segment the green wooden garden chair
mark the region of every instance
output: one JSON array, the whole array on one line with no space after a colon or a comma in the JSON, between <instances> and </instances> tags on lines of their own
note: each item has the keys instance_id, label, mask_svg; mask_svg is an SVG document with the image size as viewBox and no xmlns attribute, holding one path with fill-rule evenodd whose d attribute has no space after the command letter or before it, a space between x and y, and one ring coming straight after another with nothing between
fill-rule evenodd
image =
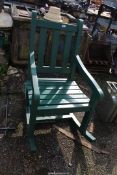
<instances>
[{"instance_id":1,"label":"green wooden garden chair","mask_svg":"<svg viewBox=\"0 0 117 175\"><path fill-rule=\"evenodd\" d=\"M83 64L78 54L79 52L81 35L83 23L81 20L78 20L77 24L66 24L49 21L47 20L37 19L37 15L35 11L33 11L32 16L30 42L28 73L28 79L25 84L26 90L26 114L27 122L28 138L32 152L36 150L36 146L34 136L35 124L38 122L48 122L53 120L56 121L59 119L72 119L79 130L84 137L90 141L94 141L96 139L86 130L90 121L96 105L99 100L103 95L102 91L96 82L87 70ZM76 69L84 80L89 86L92 91L91 98L88 98L79 87L75 81ZM35 62L35 42L37 35L36 36L37 30L39 34L38 51L38 58ZM74 112L85 112L84 116L80 124L77 119L73 113ZM61 64L57 65L57 55L61 52L62 57ZM48 46L51 51L49 56L47 56L47 50ZM48 65L44 63L46 63L46 59L50 59ZM60 78L64 76L67 78ZM57 74L59 78L57 78L56 78ZM60 38L62 34L62 39Z\"/></svg>"}]
</instances>

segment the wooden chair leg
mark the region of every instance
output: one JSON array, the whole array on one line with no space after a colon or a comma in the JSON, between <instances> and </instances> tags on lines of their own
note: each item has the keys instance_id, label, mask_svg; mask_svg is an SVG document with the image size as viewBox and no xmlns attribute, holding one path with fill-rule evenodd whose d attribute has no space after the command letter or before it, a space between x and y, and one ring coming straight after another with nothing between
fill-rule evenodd
<instances>
[{"instance_id":1,"label":"wooden chair leg","mask_svg":"<svg viewBox=\"0 0 117 175\"><path fill-rule=\"evenodd\" d=\"M37 149L35 142L34 133L35 127L36 117L33 116L35 116L33 111L30 111L30 108L28 94L28 90L26 86L25 90L26 102L26 111L27 125L27 133L28 141L30 146L30 150L32 151L36 151Z\"/></svg>"},{"instance_id":2,"label":"wooden chair leg","mask_svg":"<svg viewBox=\"0 0 117 175\"><path fill-rule=\"evenodd\" d=\"M78 129L83 136L89 141L91 142L96 140L96 138L90 133L85 129L87 129L86 125L85 121L86 122L84 118L84 121L85 125L84 125L78 121L76 117L75 118L74 114L72 114L72 118L78 128ZM87 113L85 113L85 118L87 115ZM88 127L88 123L89 123L88 121L87 125ZM84 128L82 127L85 126Z\"/></svg>"},{"instance_id":3,"label":"wooden chair leg","mask_svg":"<svg viewBox=\"0 0 117 175\"><path fill-rule=\"evenodd\" d=\"M91 118L92 114L92 112L89 111L85 112L85 113L81 123L81 127L80 127L83 133L84 132L85 132L87 128Z\"/></svg>"},{"instance_id":4,"label":"wooden chair leg","mask_svg":"<svg viewBox=\"0 0 117 175\"><path fill-rule=\"evenodd\" d=\"M97 139L93 136L92 135L92 134L87 131L87 128L92 116L93 112L92 110L90 111L85 112L85 114L81 123L80 129L79 129L82 135L84 135L85 138L91 142L92 141L96 140Z\"/></svg>"},{"instance_id":5,"label":"wooden chair leg","mask_svg":"<svg viewBox=\"0 0 117 175\"><path fill-rule=\"evenodd\" d=\"M35 128L35 120L36 120L34 116L34 115L31 114L28 127L27 129L28 133L28 139L30 146L31 151L36 151L37 149L35 142L35 138L34 134Z\"/></svg>"},{"instance_id":6,"label":"wooden chair leg","mask_svg":"<svg viewBox=\"0 0 117 175\"><path fill-rule=\"evenodd\" d=\"M36 152L37 150L37 145L36 147L34 136L33 138L29 138L28 141L29 141L30 149L32 152Z\"/></svg>"}]
</instances>

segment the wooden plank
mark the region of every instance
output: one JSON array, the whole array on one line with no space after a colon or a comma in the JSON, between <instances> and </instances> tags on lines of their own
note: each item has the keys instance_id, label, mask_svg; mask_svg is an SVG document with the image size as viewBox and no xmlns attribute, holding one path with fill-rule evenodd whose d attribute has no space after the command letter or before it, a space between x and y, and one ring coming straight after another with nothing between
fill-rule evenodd
<instances>
[{"instance_id":1,"label":"wooden plank","mask_svg":"<svg viewBox=\"0 0 117 175\"><path fill-rule=\"evenodd\" d=\"M52 44L51 57L51 61L50 65L51 67L55 67L56 65L57 52L58 52L59 41L60 31L54 31L53 33L52 40Z\"/></svg>"},{"instance_id":2,"label":"wooden plank","mask_svg":"<svg viewBox=\"0 0 117 175\"><path fill-rule=\"evenodd\" d=\"M45 95L41 95L40 97L40 100L56 100L67 99L65 100L72 99L70 100L74 99L78 99L76 100L83 99L85 100L86 99L89 101L90 100L86 95L82 94L68 95L63 95L65 94L59 95L60 94L54 95L49 95L51 94L47 95L49 94ZM29 93L28 95L30 100L31 98L32 100L32 94Z\"/></svg>"},{"instance_id":3,"label":"wooden plank","mask_svg":"<svg viewBox=\"0 0 117 175\"><path fill-rule=\"evenodd\" d=\"M76 38L75 48L73 49L75 49L75 53L76 55L79 54L80 48L80 44L82 31L83 25L83 20L79 19L81 20L78 20L77 24L78 26L78 30Z\"/></svg>"},{"instance_id":4,"label":"wooden plank","mask_svg":"<svg viewBox=\"0 0 117 175\"><path fill-rule=\"evenodd\" d=\"M60 85L62 86L40 86L41 91L42 90L46 90L51 89L51 90L58 89L63 89L66 90L64 89L69 90L67 89L72 90L79 90L81 89L77 86L64 86Z\"/></svg>"},{"instance_id":5,"label":"wooden plank","mask_svg":"<svg viewBox=\"0 0 117 175\"><path fill-rule=\"evenodd\" d=\"M59 126L54 125L54 129L55 127L58 131L67 136L67 137L77 141L78 143L94 151L98 153L101 153L109 155L110 153L109 152L98 148L92 145L92 144L85 140L79 135L78 136L78 137L73 135L72 133L68 132L69 131L62 129L64 128L57 127ZM79 141L78 139L79 137Z\"/></svg>"},{"instance_id":6,"label":"wooden plank","mask_svg":"<svg viewBox=\"0 0 117 175\"><path fill-rule=\"evenodd\" d=\"M74 95L72 94L77 95L82 94L84 93L80 90L62 90L56 89L58 90L54 90L48 89L50 90L40 90L40 95L48 95L49 94L54 95L58 95L56 94L61 95L66 95L64 94L70 95ZM30 90L30 94L32 94L32 90Z\"/></svg>"},{"instance_id":7,"label":"wooden plank","mask_svg":"<svg viewBox=\"0 0 117 175\"><path fill-rule=\"evenodd\" d=\"M46 82L50 81L54 81L61 82L59 81L63 82L67 82L65 81L73 82L71 81L66 78L39 78L40 83L42 81L43 82L44 81L48 81Z\"/></svg>"},{"instance_id":8,"label":"wooden plank","mask_svg":"<svg viewBox=\"0 0 117 175\"><path fill-rule=\"evenodd\" d=\"M49 74L53 73L52 74L56 73L61 74L67 74L67 76L70 72L70 68L68 67L65 69L61 67L57 67L57 66L53 68L52 68L49 66L44 66L39 68L39 73L51 73Z\"/></svg>"},{"instance_id":9,"label":"wooden plank","mask_svg":"<svg viewBox=\"0 0 117 175\"><path fill-rule=\"evenodd\" d=\"M72 32L70 32L66 34L65 43L64 49L63 58L62 67L65 68L67 67L67 65L70 53L70 49L72 36Z\"/></svg>"},{"instance_id":10,"label":"wooden plank","mask_svg":"<svg viewBox=\"0 0 117 175\"><path fill-rule=\"evenodd\" d=\"M80 109L78 110L79 112L81 108L82 111L82 108L84 112L85 110L85 106L86 108L89 107L89 103L86 103L82 104L73 104L59 105L54 105L42 106L38 106L37 110L38 108L38 112L42 110L45 110L43 111L48 110L48 112L52 110L54 111L54 109L57 113L57 109L60 110L61 109L65 109L63 110L67 109L68 112L66 113L69 113L69 111L74 111L72 110L76 111L76 108Z\"/></svg>"},{"instance_id":11,"label":"wooden plank","mask_svg":"<svg viewBox=\"0 0 117 175\"><path fill-rule=\"evenodd\" d=\"M77 112L75 111L81 112L88 111L89 109L89 104L81 104L83 105L79 104L70 105L66 104L68 105L58 105L60 106L56 105L51 105L46 107L44 106L39 106L36 112L36 115L39 116L58 115L69 114L71 112Z\"/></svg>"},{"instance_id":12,"label":"wooden plank","mask_svg":"<svg viewBox=\"0 0 117 175\"><path fill-rule=\"evenodd\" d=\"M53 85L58 86L64 86L62 85L67 86L78 86L75 81L57 81L59 80L55 81L57 80L53 81L45 80L47 81L39 81L40 86L46 85L47 86L55 86Z\"/></svg>"},{"instance_id":13,"label":"wooden plank","mask_svg":"<svg viewBox=\"0 0 117 175\"><path fill-rule=\"evenodd\" d=\"M40 30L39 41L39 45L38 58L38 66L41 67L44 65L44 57L46 45L47 37L47 29L41 28Z\"/></svg>"},{"instance_id":14,"label":"wooden plank","mask_svg":"<svg viewBox=\"0 0 117 175\"><path fill-rule=\"evenodd\" d=\"M74 56L78 54L79 56L80 47L80 43L82 31L83 25L83 20L78 20L77 23L77 30L78 30L75 37L74 46L72 50ZM75 59L72 59L71 75L71 79L75 78L74 77L75 72L76 70L76 66Z\"/></svg>"},{"instance_id":15,"label":"wooden plank","mask_svg":"<svg viewBox=\"0 0 117 175\"><path fill-rule=\"evenodd\" d=\"M56 88L60 88L58 87L65 89L71 88L72 89L80 89L79 86L75 85L72 85L68 84L68 85L65 83L50 83L52 84L48 83L48 86L46 82L44 86L44 82L43 84L39 83L41 84L40 87L41 89L50 88L48 89Z\"/></svg>"},{"instance_id":16,"label":"wooden plank","mask_svg":"<svg viewBox=\"0 0 117 175\"><path fill-rule=\"evenodd\" d=\"M63 90L65 89L60 90L62 89L52 90L48 89L50 90L40 90L40 93L43 94L80 94L83 92L80 90Z\"/></svg>"},{"instance_id":17,"label":"wooden plank","mask_svg":"<svg viewBox=\"0 0 117 175\"><path fill-rule=\"evenodd\" d=\"M30 48L29 49L30 53L34 51L34 40L36 28L36 18L37 14L36 11L32 13L32 17L31 26L30 41Z\"/></svg>"},{"instance_id":18,"label":"wooden plank","mask_svg":"<svg viewBox=\"0 0 117 175\"><path fill-rule=\"evenodd\" d=\"M50 99L55 99L53 100L58 99L80 99L78 98L83 99L89 99L86 95L82 94L77 94L73 95L75 94L71 95L67 95L59 94L52 95L48 94L49 95L42 95L40 96L40 100L47 99L45 100Z\"/></svg>"},{"instance_id":19,"label":"wooden plank","mask_svg":"<svg viewBox=\"0 0 117 175\"><path fill-rule=\"evenodd\" d=\"M73 95L77 94L75 95L82 94L84 93L80 90L76 90L72 89L74 90L70 89L71 90L67 89L61 89L57 88L59 89L49 89L45 90L47 89L43 90L45 89L40 89L40 95L45 95L43 94L47 95L45 94L52 94L50 95L54 94L52 95L58 95L56 94L63 95L61 94L65 95L66 94L71 95L75 94ZM30 90L29 93L32 94L32 90Z\"/></svg>"},{"instance_id":20,"label":"wooden plank","mask_svg":"<svg viewBox=\"0 0 117 175\"><path fill-rule=\"evenodd\" d=\"M36 121L37 123L42 121L42 122L50 120L54 120L65 119L71 118L71 116L69 115L58 115L54 116L52 115L50 116L42 116L36 117ZM28 111L26 112L27 124L29 124L30 118L30 111Z\"/></svg>"},{"instance_id":21,"label":"wooden plank","mask_svg":"<svg viewBox=\"0 0 117 175\"><path fill-rule=\"evenodd\" d=\"M37 121L43 120L41 121L48 120L53 120L57 119L55 120L62 119L67 119L72 117L69 115L60 115L58 116L51 116L37 117L36 120Z\"/></svg>"},{"instance_id":22,"label":"wooden plank","mask_svg":"<svg viewBox=\"0 0 117 175\"><path fill-rule=\"evenodd\" d=\"M45 106L50 105L58 105L71 104L80 104L89 103L89 99L59 99L57 100L51 99L47 100L40 100L40 105L47 105Z\"/></svg>"},{"instance_id":23,"label":"wooden plank","mask_svg":"<svg viewBox=\"0 0 117 175\"><path fill-rule=\"evenodd\" d=\"M54 30L65 31L70 32L68 31L72 32L76 32L77 30L77 26L74 24L70 25L72 24L66 24L58 23L47 20L46 19L46 23L45 20L38 20L37 22L37 26L44 28L47 28L48 30L48 28L53 30L54 28Z\"/></svg>"}]
</instances>

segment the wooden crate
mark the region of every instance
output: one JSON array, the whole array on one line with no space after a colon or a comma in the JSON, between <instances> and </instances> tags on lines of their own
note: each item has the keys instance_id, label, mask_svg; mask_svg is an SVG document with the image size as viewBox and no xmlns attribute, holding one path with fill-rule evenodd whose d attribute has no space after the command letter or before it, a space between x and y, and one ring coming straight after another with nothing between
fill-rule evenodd
<instances>
[{"instance_id":1,"label":"wooden crate","mask_svg":"<svg viewBox=\"0 0 117 175\"><path fill-rule=\"evenodd\" d=\"M11 56L11 60L13 64L22 65L28 64L27 63L28 56L29 50L29 43L30 27L30 21L23 21L25 22L21 21L14 21L13 31L12 40L12 45ZM36 38L38 38L38 36L36 36L35 39L35 50L38 50L38 48L36 48L38 41ZM38 35L38 33L36 34Z\"/></svg>"},{"instance_id":2,"label":"wooden crate","mask_svg":"<svg viewBox=\"0 0 117 175\"><path fill-rule=\"evenodd\" d=\"M111 60L112 62L111 53L111 47L110 43L99 41L93 41L91 42L90 42L89 46L88 46L84 61L85 65L92 71L97 72L109 72L109 70L111 66Z\"/></svg>"}]
</instances>

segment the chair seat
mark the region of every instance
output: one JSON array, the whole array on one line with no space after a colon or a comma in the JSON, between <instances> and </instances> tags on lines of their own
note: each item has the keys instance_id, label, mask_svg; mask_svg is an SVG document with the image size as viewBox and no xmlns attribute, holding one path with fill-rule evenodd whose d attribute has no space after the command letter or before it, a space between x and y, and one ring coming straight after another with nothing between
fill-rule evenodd
<instances>
[{"instance_id":1,"label":"chair seat","mask_svg":"<svg viewBox=\"0 0 117 175\"><path fill-rule=\"evenodd\" d=\"M48 112L54 112L54 110L57 110L64 109L65 113L70 111L74 112L76 109L77 108L81 111L85 109L85 110L89 109L89 99L81 90L78 86L75 81L69 81L65 79L52 79L48 78L48 79L41 78L40 80L39 78L40 96L40 103L38 106L38 111L40 112L48 110ZM32 98L32 92L30 83L28 81L28 93L30 104L31 106ZM61 112L62 114L62 111Z\"/></svg>"}]
</instances>

